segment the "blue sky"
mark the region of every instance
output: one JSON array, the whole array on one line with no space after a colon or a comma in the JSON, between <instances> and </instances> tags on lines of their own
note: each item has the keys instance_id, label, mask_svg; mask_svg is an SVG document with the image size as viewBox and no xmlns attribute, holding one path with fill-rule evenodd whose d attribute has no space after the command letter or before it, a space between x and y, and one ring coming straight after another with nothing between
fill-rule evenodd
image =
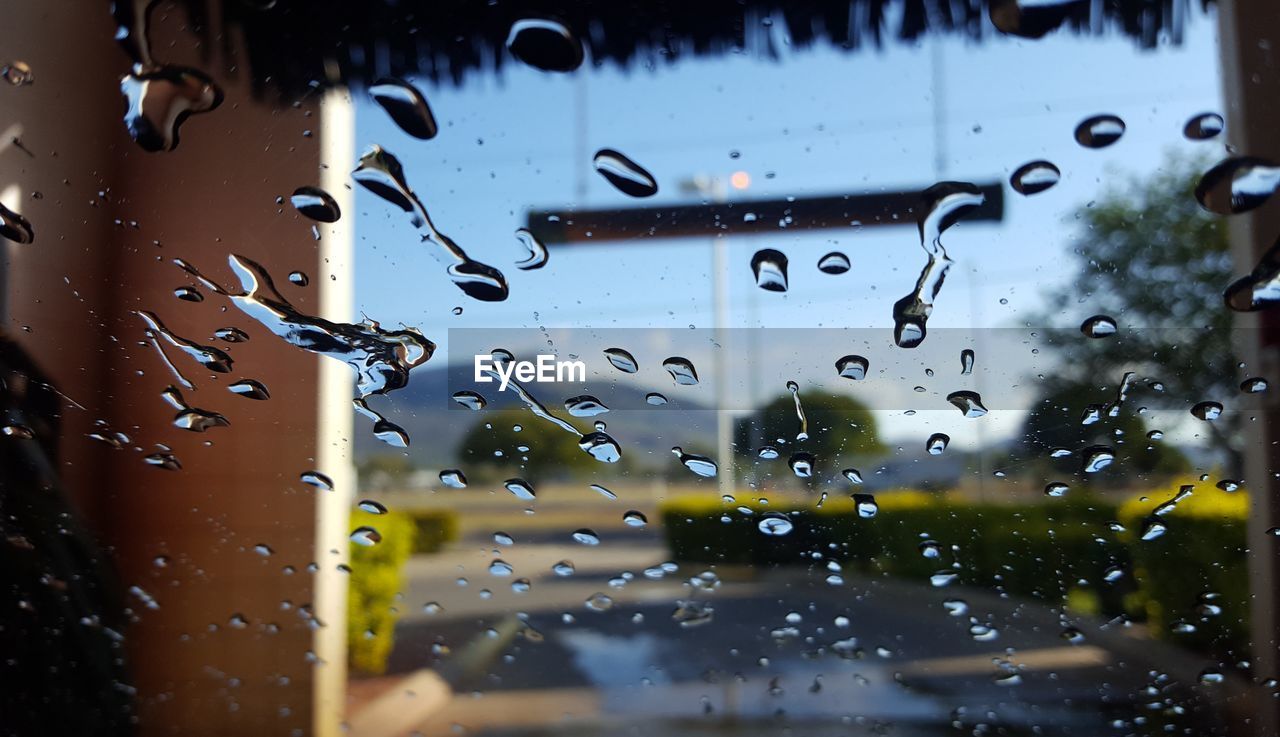
<instances>
[{"instance_id":1,"label":"blue sky","mask_svg":"<svg viewBox=\"0 0 1280 737\"><path fill-rule=\"evenodd\" d=\"M453 286L403 214L361 190L357 195L356 309L386 325L412 324L439 342L449 327L712 327L712 242L707 238L554 247L545 269L523 273L512 265L524 255L513 234L530 208L625 207L643 204L615 190L590 167L590 155L604 146L624 152L656 175L662 191L644 204L692 201L678 183L695 175L726 178L737 170L751 175L751 187L729 199L923 188L940 179L1003 180L1021 164L1041 157L1057 163L1064 175L1058 187L1028 199L1007 189L1005 222L956 226L944 240L956 263L937 301L930 328L1018 326L1042 307L1041 289L1070 279L1065 252L1076 232L1072 213L1126 175L1154 171L1170 151L1219 156L1222 142L1192 143L1181 137L1184 122L1195 113L1221 110L1215 21L1194 12L1184 45L1141 52L1127 37L1084 38L1063 32L1035 42L995 37L980 45L957 38L850 53L821 48L789 53L779 63L736 55L621 71L611 66L558 76L509 64L500 75L473 75L462 88L419 82L440 124L440 136L424 143L401 133L379 108L364 100L357 109L357 148L377 143L396 154L439 227L476 258L501 268L511 281L511 299L500 304L471 301ZM925 258L913 223L900 227L802 232L793 230L728 239L731 326L891 328L891 304L910 290ZM756 289L749 265L751 254L768 246L790 256L790 290L783 295ZM1129 127L1120 142L1105 150L1086 150L1073 140L1078 121L1097 113L1117 113ZM840 277L821 274L815 262L830 249L848 253L854 268ZM944 81L940 128L935 127L934 59ZM1007 433L1019 420L992 414L993 431ZM942 172L936 166L938 140L943 141Z\"/></svg>"}]
</instances>

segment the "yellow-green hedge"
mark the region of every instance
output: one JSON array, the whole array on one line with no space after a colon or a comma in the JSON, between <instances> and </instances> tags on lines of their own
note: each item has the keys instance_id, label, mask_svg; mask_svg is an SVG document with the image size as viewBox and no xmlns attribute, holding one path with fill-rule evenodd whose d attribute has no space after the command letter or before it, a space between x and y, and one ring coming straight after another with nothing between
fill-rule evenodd
<instances>
[{"instance_id":1,"label":"yellow-green hedge","mask_svg":"<svg viewBox=\"0 0 1280 737\"><path fill-rule=\"evenodd\" d=\"M398 617L394 602L403 585L402 567L411 554L414 537L414 522L408 515L398 512L375 515L356 510L351 513L351 530L364 525L376 529L383 539L376 545L368 547L350 543L350 583L347 604L347 637L349 661L354 670L370 673L383 673L392 646L395 623Z\"/></svg>"}]
</instances>

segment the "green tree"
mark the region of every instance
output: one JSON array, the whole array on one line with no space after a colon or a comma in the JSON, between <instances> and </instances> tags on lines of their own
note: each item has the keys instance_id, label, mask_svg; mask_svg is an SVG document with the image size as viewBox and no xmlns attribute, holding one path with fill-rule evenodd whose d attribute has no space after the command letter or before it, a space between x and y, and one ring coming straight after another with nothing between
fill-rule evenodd
<instances>
[{"instance_id":1,"label":"green tree","mask_svg":"<svg viewBox=\"0 0 1280 737\"><path fill-rule=\"evenodd\" d=\"M808 440L796 440L799 423L792 394L780 395L750 416L736 422L734 442L736 451L741 456L754 456L761 445L774 445L784 452L801 451L811 453L828 468L839 459L851 460L857 457L878 455L886 451L880 441L874 416L861 402L847 395L823 393L801 392L801 400L808 422ZM778 439L785 439L787 445L779 446Z\"/></svg>"},{"instance_id":2,"label":"green tree","mask_svg":"<svg viewBox=\"0 0 1280 737\"><path fill-rule=\"evenodd\" d=\"M580 448L574 436L522 410L485 411L484 418L476 423L462 439L455 455L468 470L477 469L481 473L506 473L512 476L521 475L542 479L570 476L595 470L601 465Z\"/></svg>"},{"instance_id":3,"label":"green tree","mask_svg":"<svg viewBox=\"0 0 1280 737\"><path fill-rule=\"evenodd\" d=\"M1127 178L1110 186L1099 199L1081 208L1076 215L1081 229L1070 255L1071 281L1046 295L1050 310L1038 324L1071 326L1043 334L1043 347L1060 359L1054 375L1046 379L1043 400L1028 419L1023 438L1028 450L1043 451L1044 447L1091 435L1079 423L1086 405L1111 401L1126 371L1138 377L1118 418L1104 417L1093 429L1111 433L1119 429L1131 443L1146 433L1139 418L1130 415L1139 407L1186 410L1201 400L1223 401L1237 391L1236 363L1230 339L1231 315L1222 302L1222 290L1233 278L1224 220L1201 210L1192 193L1204 167L1198 162L1174 158L1152 176ZM1095 313L1112 317L1119 328L1114 337L1087 339L1077 327ZM1230 420L1226 416L1206 429L1218 448L1232 463ZM1148 471L1163 468L1167 461L1151 460Z\"/></svg>"}]
</instances>

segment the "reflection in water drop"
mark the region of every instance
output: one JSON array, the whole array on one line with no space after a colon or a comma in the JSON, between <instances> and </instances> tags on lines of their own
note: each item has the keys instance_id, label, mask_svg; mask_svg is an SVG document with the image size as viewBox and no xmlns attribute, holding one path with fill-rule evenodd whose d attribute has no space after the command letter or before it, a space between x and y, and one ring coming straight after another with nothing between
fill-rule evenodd
<instances>
[{"instance_id":1,"label":"reflection in water drop","mask_svg":"<svg viewBox=\"0 0 1280 737\"><path fill-rule=\"evenodd\" d=\"M715 462L704 456L684 453L682 449L678 446L672 448L672 453L678 457L681 463L698 476L710 478L716 476L718 472L718 468Z\"/></svg>"},{"instance_id":2,"label":"reflection in water drop","mask_svg":"<svg viewBox=\"0 0 1280 737\"><path fill-rule=\"evenodd\" d=\"M513 478L504 482L504 487L514 495L523 501L533 501L537 498L533 487L525 480L518 478Z\"/></svg>"},{"instance_id":3,"label":"reflection in water drop","mask_svg":"<svg viewBox=\"0 0 1280 737\"><path fill-rule=\"evenodd\" d=\"M1070 488L1067 484L1060 482L1051 482L1044 487L1044 495L1052 497L1063 497Z\"/></svg>"},{"instance_id":4,"label":"reflection in water drop","mask_svg":"<svg viewBox=\"0 0 1280 737\"><path fill-rule=\"evenodd\" d=\"M528 65L545 71L558 72L567 72L575 70L581 65L584 55L581 41L563 24L555 20L540 18L520 19L511 25L506 42L506 47L513 56Z\"/></svg>"},{"instance_id":5,"label":"reflection in water drop","mask_svg":"<svg viewBox=\"0 0 1280 737\"><path fill-rule=\"evenodd\" d=\"M356 412L373 421L372 431L375 438L393 447L402 448L409 447L410 439L406 431L398 425L388 420L380 413L369 407L366 400L362 397L352 399L353 407Z\"/></svg>"},{"instance_id":6,"label":"reflection in water drop","mask_svg":"<svg viewBox=\"0 0 1280 737\"><path fill-rule=\"evenodd\" d=\"M678 356L673 356L664 360L662 365L672 377L676 384L681 385L696 385L700 382L695 368L689 360Z\"/></svg>"},{"instance_id":7,"label":"reflection in water drop","mask_svg":"<svg viewBox=\"0 0 1280 737\"><path fill-rule=\"evenodd\" d=\"M638 364L633 355L624 349L618 348L609 348L602 351L609 363L622 372L632 374L638 372Z\"/></svg>"},{"instance_id":8,"label":"reflection in water drop","mask_svg":"<svg viewBox=\"0 0 1280 737\"><path fill-rule=\"evenodd\" d=\"M438 475L440 482L446 487L459 489L466 488L467 484L466 478L462 471L457 469L446 469L440 471Z\"/></svg>"},{"instance_id":9,"label":"reflection in water drop","mask_svg":"<svg viewBox=\"0 0 1280 737\"><path fill-rule=\"evenodd\" d=\"M922 247L927 255L927 261L912 292L894 304L895 342L901 348L915 348L926 338L926 324L933 308L933 302L940 290L953 261L947 254L941 240L942 233L961 218L983 203L986 199L977 186L970 183L947 181L933 185L922 194L922 214L918 224Z\"/></svg>"},{"instance_id":10,"label":"reflection in water drop","mask_svg":"<svg viewBox=\"0 0 1280 737\"><path fill-rule=\"evenodd\" d=\"M864 380L870 364L866 358L858 355L846 355L838 360L835 365L839 376L853 380Z\"/></svg>"},{"instance_id":11,"label":"reflection in water drop","mask_svg":"<svg viewBox=\"0 0 1280 737\"><path fill-rule=\"evenodd\" d=\"M488 570L489 574L498 577L505 577L509 576L514 572L514 568L508 563L500 559L494 559L490 564Z\"/></svg>"},{"instance_id":12,"label":"reflection in water drop","mask_svg":"<svg viewBox=\"0 0 1280 737\"><path fill-rule=\"evenodd\" d=\"M834 275L844 274L850 270L851 266L849 258L843 253L839 252L830 252L821 257L818 263L818 269L824 273Z\"/></svg>"},{"instance_id":13,"label":"reflection in water drop","mask_svg":"<svg viewBox=\"0 0 1280 737\"><path fill-rule=\"evenodd\" d=\"M565 400L564 405L566 410L571 416L580 417L589 417L609 412L608 407L595 397L588 395L580 395Z\"/></svg>"},{"instance_id":14,"label":"reflection in water drop","mask_svg":"<svg viewBox=\"0 0 1280 737\"><path fill-rule=\"evenodd\" d=\"M865 519L874 518L878 512L878 505L873 495L869 494L858 493L853 495L853 499L858 516Z\"/></svg>"},{"instance_id":15,"label":"reflection in water drop","mask_svg":"<svg viewBox=\"0 0 1280 737\"><path fill-rule=\"evenodd\" d=\"M607 611L613 607L614 601L609 597L602 593L596 593L587 598L584 603L585 607L591 611L600 612Z\"/></svg>"},{"instance_id":16,"label":"reflection in water drop","mask_svg":"<svg viewBox=\"0 0 1280 737\"><path fill-rule=\"evenodd\" d=\"M243 397L256 400L266 400L270 398L269 390L260 382L254 379L242 379L227 386L228 391Z\"/></svg>"},{"instance_id":17,"label":"reflection in water drop","mask_svg":"<svg viewBox=\"0 0 1280 737\"><path fill-rule=\"evenodd\" d=\"M768 536L778 537L788 535L793 529L793 523L785 515L775 512L770 512L763 516L757 525L759 531Z\"/></svg>"},{"instance_id":18,"label":"reflection in water drop","mask_svg":"<svg viewBox=\"0 0 1280 737\"><path fill-rule=\"evenodd\" d=\"M620 152L608 148L597 151L593 159L594 167L603 177L622 193L639 198L648 197L657 193L658 185L652 174Z\"/></svg>"},{"instance_id":19,"label":"reflection in water drop","mask_svg":"<svg viewBox=\"0 0 1280 737\"><path fill-rule=\"evenodd\" d=\"M977 392L963 390L954 392L947 396L947 401L957 407L966 418L978 418L986 415L988 411L982 403L981 398Z\"/></svg>"},{"instance_id":20,"label":"reflection in water drop","mask_svg":"<svg viewBox=\"0 0 1280 737\"><path fill-rule=\"evenodd\" d=\"M315 470L302 472L299 477L302 482L324 491L332 491L334 487L332 479L325 474Z\"/></svg>"},{"instance_id":21,"label":"reflection in water drop","mask_svg":"<svg viewBox=\"0 0 1280 737\"><path fill-rule=\"evenodd\" d=\"M1095 315L1082 322L1080 330L1086 336L1092 338L1102 338L1114 335L1117 331L1117 325L1114 319L1106 315Z\"/></svg>"},{"instance_id":22,"label":"reflection in water drop","mask_svg":"<svg viewBox=\"0 0 1280 737\"><path fill-rule=\"evenodd\" d=\"M374 528L367 526L361 526L351 532L350 539L352 542L365 547L371 547L381 542L382 538L381 534Z\"/></svg>"},{"instance_id":23,"label":"reflection in water drop","mask_svg":"<svg viewBox=\"0 0 1280 737\"><path fill-rule=\"evenodd\" d=\"M786 292L788 287L788 277L787 273L788 261L786 255L774 249L761 249L754 254L751 260L751 266L758 287L766 291L781 292Z\"/></svg>"},{"instance_id":24,"label":"reflection in water drop","mask_svg":"<svg viewBox=\"0 0 1280 737\"><path fill-rule=\"evenodd\" d=\"M647 525L647 519L644 514L636 510L630 510L623 514L623 521L627 526L635 528L641 528Z\"/></svg>"},{"instance_id":25,"label":"reflection in water drop","mask_svg":"<svg viewBox=\"0 0 1280 737\"><path fill-rule=\"evenodd\" d=\"M600 430L582 435L579 441L579 447L597 460L606 463L617 463L621 458L621 448L614 439L606 433Z\"/></svg>"},{"instance_id":26,"label":"reflection in water drop","mask_svg":"<svg viewBox=\"0 0 1280 737\"><path fill-rule=\"evenodd\" d=\"M796 436L796 440L800 441L809 439L808 426L808 421L803 408L800 398L798 384L793 381L787 381L787 388L791 393L793 398L794 406L798 421L798 430Z\"/></svg>"},{"instance_id":27,"label":"reflection in water drop","mask_svg":"<svg viewBox=\"0 0 1280 737\"><path fill-rule=\"evenodd\" d=\"M1123 135L1126 129L1124 121L1116 115L1104 114L1090 117L1080 122L1075 130L1075 139L1082 146L1093 149L1105 148L1117 142Z\"/></svg>"},{"instance_id":28,"label":"reflection in water drop","mask_svg":"<svg viewBox=\"0 0 1280 737\"><path fill-rule=\"evenodd\" d=\"M302 215L318 222L331 223L338 221L341 216L340 208L331 195L322 189L314 186L303 186L296 189L290 198L290 203Z\"/></svg>"},{"instance_id":29,"label":"reflection in water drop","mask_svg":"<svg viewBox=\"0 0 1280 737\"><path fill-rule=\"evenodd\" d=\"M361 157L352 177L360 184L379 197L411 214L415 226L426 229L426 239L440 247L431 251L447 266L446 272L463 292L480 301L501 301L506 299L509 291L505 276L495 268L471 259L461 247L448 236L437 229L424 205L408 185L401 164L394 155L375 145Z\"/></svg>"},{"instance_id":30,"label":"reflection in water drop","mask_svg":"<svg viewBox=\"0 0 1280 737\"><path fill-rule=\"evenodd\" d=\"M950 439L948 435L941 433L934 433L928 439L926 445L927 452L931 455L941 455L946 449L949 443Z\"/></svg>"},{"instance_id":31,"label":"reflection in water drop","mask_svg":"<svg viewBox=\"0 0 1280 737\"><path fill-rule=\"evenodd\" d=\"M215 330L215 337L229 343L241 343L249 340L249 336L243 331L234 327L226 327Z\"/></svg>"},{"instance_id":32,"label":"reflection in water drop","mask_svg":"<svg viewBox=\"0 0 1280 737\"><path fill-rule=\"evenodd\" d=\"M1189 119L1183 128L1184 136L1191 140L1208 140L1216 137L1221 134L1225 126L1225 122L1222 116L1216 113L1202 113Z\"/></svg>"},{"instance_id":33,"label":"reflection in water drop","mask_svg":"<svg viewBox=\"0 0 1280 737\"><path fill-rule=\"evenodd\" d=\"M1247 379L1240 384L1240 390L1245 393L1262 393L1267 391L1269 387L1269 383L1265 378L1259 377L1253 377Z\"/></svg>"},{"instance_id":34,"label":"reflection in water drop","mask_svg":"<svg viewBox=\"0 0 1280 737\"><path fill-rule=\"evenodd\" d=\"M1084 473L1096 473L1111 465L1115 459L1115 453L1111 448L1106 446L1096 445L1084 449L1081 453L1083 463L1082 468Z\"/></svg>"},{"instance_id":35,"label":"reflection in water drop","mask_svg":"<svg viewBox=\"0 0 1280 737\"><path fill-rule=\"evenodd\" d=\"M804 452L797 452L789 458L788 465L796 476L802 478L809 478L813 475L815 459L812 454Z\"/></svg>"},{"instance_id":36,"label":"reflection in water drop","mask_svg":"<svg viewBox=\"0 0 1280 737\"><path fill-rule=\"evenodd\" d=\"M961 352L961 375L968 375L972 374L975 358L975 354L973 350L969 349L963 349Z\"/></svg>"},{"instance_id":37,"label":"reflection in water drop","mask_svg":"<svg viewBox=\"0 0 1280 737\"><path fill-rule=\"evenodd\" d=\"M1212 421L1219 418L1223 410L1223 404L1213 401L1202 401L1194 405L1190 410L1191 414L1199 419L1206 421Z\"/></svg>"},{"instance_id":38,"label":"reflection in water drop","mask_svg":"<svg viewBox=\"0 0 1280 737\"><path fill-rule=\"evenodd\" d=\"M357 506L360 510L373 515L383 515L387 513L387 508L382 504L374 500L364 499L359 502Z\"/></svg>"},{"instance_id":39,"label":"reflection in water drop","mask_svg":"<svg viewBox=\"0 0 1280 737\"><path fill-rule=\"evenodd\" d=\"M22 215L9 209L0 202L0 236L20 244L28 244L34 242L34 231L29 221Z\"/></svg>"},{"instance_id":40,"label":"reflection in water drop","mask_svg":"<svg viewBox=\"0 0 1280 737\"><path fill-rule=\"evenodd\" d=\"M1168 528L1166 523L1154 516L1150 516L1143 520L1140 532L1140 539L1143 541L1149 541L1154 540L1162 536L1166 533Z\"/></svg>"},{"instance_id":41,"label":"reflection in water drop","mask_svg":"<svg viewBox=\"0 0 1280 737\"><path fill-rule=\"evenodd\" d=\"M1280 167L1268 160L1255 157L1233 157L1224 160L1213 167L1202 176L1195 189L1195 197L1204 209L1217 214L1224 215L1243 213L1259 207L1269 199L1280 185Z\"/></svg>"},{"instance_id":42,"label":"reflection in water drop","mask_svg":"<svg viewBox=\"0 0 1280 737\"><path fill-rule=\"evenodd\" d=\"M1036 160L1023 165L1013 172L1010 178L1010 183L1013 189L1021 194L1028 196L1040 193L1051 188L1059 182L1061 175L1059 168L1051 162L1040 160Z\"/></svg>"},{"instance_id":43,"label":"reflection in water drop","mask_svg":"<svg viewBox=\"0 0 1280 737\"><path fill-rule=\"evenodd\" d=\"M535 270L544 267L548 260L548 249L532 232L525 228L521 228L515 231L515 235L526 251L526 257L522 260L515 263L516 267L522 270Z\"/></svg>"},{"instance_id":44,"label":"reflection in water drop","mask_svg":"<svg viewBox=\"0 0 1280 737\"><path fill-rule=\"evenodd\" d=\"M437 124L424 97L418 89L406 81L396 78L384 78L376 80L368 91L373 100L381 106L401 130L416 138L424 140L433 138L438 132Z\"/></svg>"},{"instance_id":45,"label":"reflection in water drop","mask_svg":"<svg viewBox=\"0 0 1280 737\"><path fill-rule=\"evenodd\" d=\"M572 576L575 572L575 566L571 561L563 560L556 563L552 566L552 570L555 575L561 577L567 577Z\"/></svg>"},{"instance_id":46,"label":"reflection in water drop","mask_svg":"<svg viewBox=\"0 0 1280 737\"><path fill-rule=\"evenodd\" d=\"M772 460L777 459L781 454L775 446L766 445L759 448L756 455L761 459L768 460Z\"/></svg>"}]
</instances>

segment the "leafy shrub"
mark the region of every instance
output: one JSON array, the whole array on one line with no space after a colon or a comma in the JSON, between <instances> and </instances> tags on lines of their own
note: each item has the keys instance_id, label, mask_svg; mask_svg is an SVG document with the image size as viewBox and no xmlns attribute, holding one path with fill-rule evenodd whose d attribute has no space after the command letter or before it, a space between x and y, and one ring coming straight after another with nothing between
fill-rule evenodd
<instances>
[{"instance_id":1,"label":"leafy shrub","mask_svg":"<svg viewBox=\"0 0 1280 737\"><path fill-rule=\"evenodd\" d=\"M372 547L350 543L350 564L351 570L347 603L347 640L349 661L354 669L369 673L383 673L392 646L396 619L395 599L402 586L402 569L411 552L414 541L415 524L411 517L399 512L376 515L357 510L351 513L351 529L366 526L377 529L382 541Z\"/></svg>"},{"instance_id":2,"label":"leafy shrub","mask_svg":"<svg viewBox=\"0 0 1280 737\"><path fill-rule=\"evenodd\" d=\"M456 540L458 536L458 527L457 514L451 510L443 509L420 508L399 510L411 519L413 527L412 554L420 554L438 552L445 544Z\"/></svg>"}]
</instances>

